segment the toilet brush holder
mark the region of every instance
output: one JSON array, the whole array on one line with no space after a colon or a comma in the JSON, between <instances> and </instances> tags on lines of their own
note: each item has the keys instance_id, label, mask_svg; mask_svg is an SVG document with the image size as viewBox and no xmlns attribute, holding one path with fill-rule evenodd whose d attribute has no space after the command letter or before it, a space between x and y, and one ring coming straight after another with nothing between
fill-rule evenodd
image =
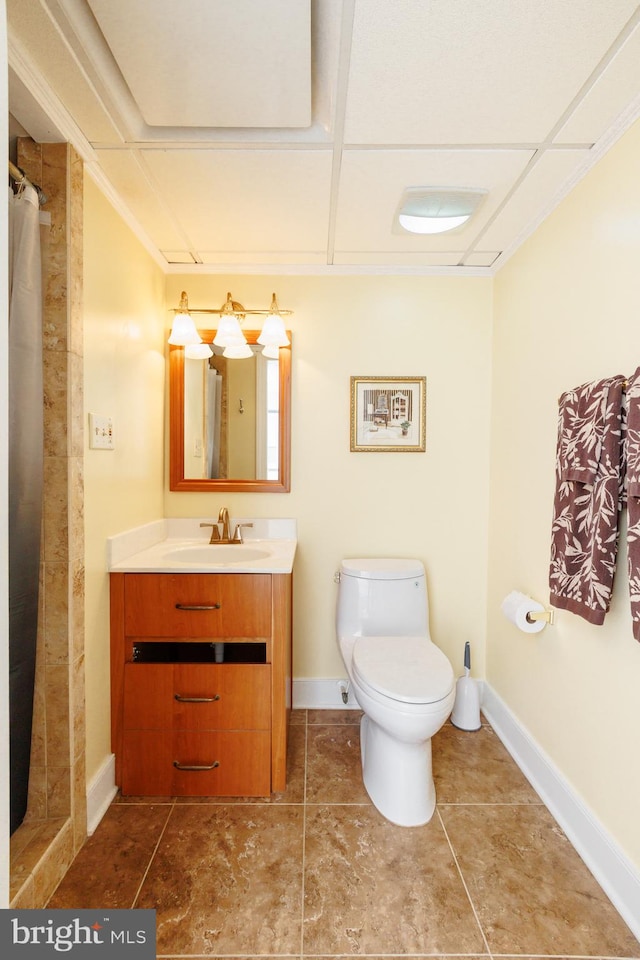
<instances>
[{"instance_id":1,"label":"toilet brush holder","mask_svg":"<svg viewBox=\"0 0 640 960\"><path fill-rule=\"evenodd\" d=\"M465 674L457 680L455 701L451 717L452 724L461 730L474 731L479 730L481 726L480 713L480 693L477 681L470 677L470 649L468 641L465 646L465 656L464 660Z\"/></svg>"}]
</instances>

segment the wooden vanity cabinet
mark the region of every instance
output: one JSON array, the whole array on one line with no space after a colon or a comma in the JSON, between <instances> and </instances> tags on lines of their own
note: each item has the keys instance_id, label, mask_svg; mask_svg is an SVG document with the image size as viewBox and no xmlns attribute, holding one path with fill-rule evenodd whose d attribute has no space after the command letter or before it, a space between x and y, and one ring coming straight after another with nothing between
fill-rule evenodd
<instances>
[{"instance_id":1,"label":"wooden vanity cabinet","mask_svg":"<svg viewBox=\"0 0 640 960\"><path fill-rule=\"evenodd\" d=\"M112 746L116 760L116 781L124 795L165 796L263 796L285 790L287 730L291 701L291 575L274 574L233 574L111 573L111 680ZM224 641L226 660L213 663L212 644Z\"/></svg>"}]
</instances>

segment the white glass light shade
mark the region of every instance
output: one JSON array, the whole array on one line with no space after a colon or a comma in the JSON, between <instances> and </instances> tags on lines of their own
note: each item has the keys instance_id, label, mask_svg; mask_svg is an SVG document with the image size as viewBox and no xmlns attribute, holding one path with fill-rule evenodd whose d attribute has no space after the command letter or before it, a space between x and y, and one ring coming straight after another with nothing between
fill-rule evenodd
<instances>
[{"instance_id":1,"label":"white glass light shade","mask_svg":"<svg viewBox=\"0 0 640 960\"><path fill-rule=\"evenodd\" d=\"M202 342L197 330L191 317L188 313L177 313L174 318L172 329L168 342L173 345L186 346L192 344L197 344Z\"/></svg>"},{"instance_id":2,"label":"white glass light shade","mask_svg":"<svg viewBox=\"0 0 640 960\"><path fill-rule=\"evenodd\" d=\"M202 360L213 356L213 352L207 343L201 342L202 343L187 345L185 348L185 357L189 359Z\"/></svg>"},{"instance_id":3,"label":"white glass light shade","mask_svg":"<svg viewBox=\"0 0 640 960\"><path fill-rule=\"evenodd\" d=\"M262 353L266 358L271 359L279 359L279 350L280 348L276 345L268 345L263 348Z\"/></svg>"},{"instance_id":4,"label":"white glass light shade","mask_svg":"<svg viewBox=\"0 0 640 960\"><path fill-rule=\"evenodd\" d=\"M254 355L250 346L246 342L242 345L230 345L226 346L223 352L223 357L230 359L240 359L249 358Z\"/></svg>"},{"instance_id":5,"label":"white glass light shade","mask_svg":"<svg viewBox=\"0 0 640 960\"><path fill-rule=\"evenodd\" d=\"M220 317L219 325L213 343L218 346L240 346L246 343L246 339L243 334L236 316L232 314L227 314L223 313Z\"/></svg>"},{"instance_id":6,"label":"white glass light shade","mask_svg":"<svg viewBox=\"0 0 640 960\"><path fill-rule=\"evenodd\" d=\"M282 317L279 313L269 313L266 318L260 334L257 340L258 343L266 346L286 346L291 342L287 336Z\"/></svg>"},{"instance_id":7,"label":"white glass light shade","mask_svg":"<svg viewBox=\"0 0 640 960\"><path fill-rule=\"evenodd\" d=\"M399 214L399 223L404 229L412 233L419 234L436 234L448 231L460 226L470 218L470 214L457 216L436 217L420 216L415 216L404 214Z\"/></svg>"},{"instance_id":8,"label":"white glass light shade","mask_svg":"<svg viewBox=\"0 0 640 960\"><path fill-rule=\"evenodd\" d=\"M437 234L456 229L463 226L477 210L487 195L487 190L480 188L415 186L405 188L396 213L396 232L406 231L415 234L424 235Z\"/></svg>"}]
</instances>

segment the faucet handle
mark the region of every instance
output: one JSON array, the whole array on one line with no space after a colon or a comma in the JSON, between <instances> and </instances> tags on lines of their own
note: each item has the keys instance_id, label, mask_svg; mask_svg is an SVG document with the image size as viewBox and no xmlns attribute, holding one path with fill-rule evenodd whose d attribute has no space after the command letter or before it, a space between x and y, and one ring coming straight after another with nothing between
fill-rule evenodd
<instances>
[{"instance_id":1,"label":"faucet handle","mask_svg":"<svg viewBox=\"0 0 640 960\"><path fill-rule=\"evenodd\" d=\"M218 523L213 523L201 522L199 527L212 527L211 537L209 542L212 543L220 540L220 533Z\"/></svg>"},{"instance_id":2,"label":"faucet handle","mask_svg":"<svg viewBox=\"0 0 640 960\"><path fill-rule=\"evenodd\" d=\"M246 523L237 523L234 531L233 538L233 542L243 543L242 532L242 528L246 527L250 528L254 527L252 522L248 522Z\"/></svg>"}]
</instances>

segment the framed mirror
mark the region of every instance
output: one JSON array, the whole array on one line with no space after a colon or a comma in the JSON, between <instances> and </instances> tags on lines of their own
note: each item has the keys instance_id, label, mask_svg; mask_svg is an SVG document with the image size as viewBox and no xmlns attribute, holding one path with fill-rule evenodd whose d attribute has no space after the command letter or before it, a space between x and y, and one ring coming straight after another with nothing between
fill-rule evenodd
<instances>
[{"instance_id":1,"label":"framed mirror","mask_svg":"<svg viewBox=\"0 0 640 960\"><path fill-rule=\"evenodd\" d=\"M170 346L170 414L169 418L170 446L170 491L271 492L290 492L290 453L291 347L280 347L278 359L265 358L257 341L260 331L243 331L248 343L253 347L253 357L246 359L228 359L222 356L222 348L212 347L215 355L208 360L186 359L184 347ZM198 330L204 341L210 344L215 335L215 330Z\"/></svg>"}]
</instances>

